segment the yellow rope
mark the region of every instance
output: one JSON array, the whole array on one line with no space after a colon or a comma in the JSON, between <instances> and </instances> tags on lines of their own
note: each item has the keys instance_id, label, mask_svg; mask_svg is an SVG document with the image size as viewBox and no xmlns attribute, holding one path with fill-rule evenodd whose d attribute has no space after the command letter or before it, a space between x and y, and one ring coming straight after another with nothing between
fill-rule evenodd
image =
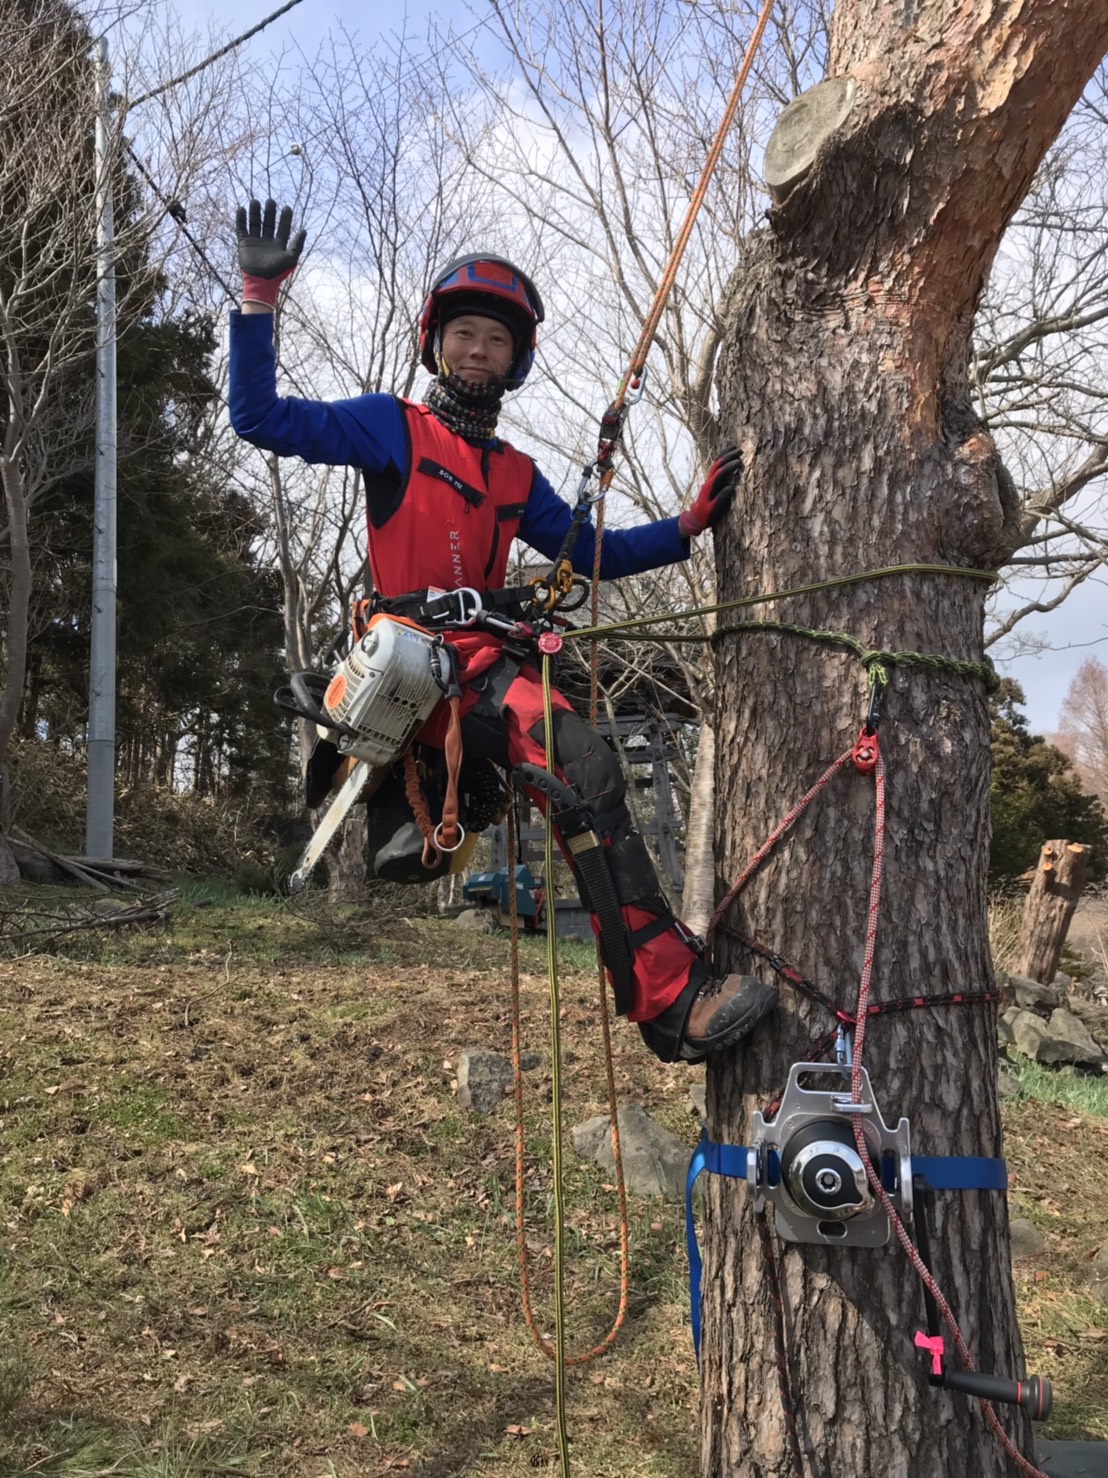
<instances>
[{"instance_id":1,"label":"yellow rope","mask_svg":"<svg viewBox=\"0 0 1108 1478\"><path fill-rule=\"evenodd\" d=\"M921 563L911 563L880 568L768 593L763 593L677 612L639 617L602 625L594 624L590 627L564 630L565 639L595 638L613 633L633 630L673 620L680 620L738 609L898 575L911 573L952 575L993 584L998 578L997 572L973 568Z\"/></svg>"},{"instance_id":2,"label":"yellow rope","mask_svg":"<svg viewBox=\"0 0 1108 1478\"><path fill-rule=\"evenodd\" d=\"M553 825L548 805L544 849L547 925L547 960L550 988L552 1078L552 1149L554 1186L555 1384L558 1444L563 1478L568 1478L570 1458L565 1413L564 1249L564 1195L562 1181L560 1039L556 914L553 886ZM628 388L640 377L697 216L722 149L775 0L765 1L695 190L656 291L628 369L616 391L615 410L622 409ZM621 1213L621 1299L617 1319L605 1340L583 1359L590 1359L613 1341L626 1312L628 1231L604 970L598 942L598 968L613 1147ZM603 530L603 499L615 473L610 457L601 474L597 503L591 617L598 633L598 592ZM554 772L550 656L543 653L542 673L546 768ZM595 727L598 689L598 645L593 641L590 688L590 722ZM514 886L512 890L513 935L515 931ZM517 1104L521 1093L517 1082Z\"/></svg>"},{"instance_id":3,"label":"yellow rope","mask_svg":"<svg viewBox=\"0 0 1108 1478\"><path fill-rule=\"evenodd\" d=\"M552 1101L551 1110L554 1235L555 1384L557 1435L563 1475L569 1475L569 1455L565 1408L565 1366L564 1256L565 1252L561 1122L562 1112L560 1024L560 998L557 970L556 900L553 875L554 853L551 808L548 802L544 843L544 875L546 907L546 953L550 993L550 1024ZM551 692L550 655L542 654L542 680L546 769L554 773L554 746Z\"/></svg>"}]
</instances>

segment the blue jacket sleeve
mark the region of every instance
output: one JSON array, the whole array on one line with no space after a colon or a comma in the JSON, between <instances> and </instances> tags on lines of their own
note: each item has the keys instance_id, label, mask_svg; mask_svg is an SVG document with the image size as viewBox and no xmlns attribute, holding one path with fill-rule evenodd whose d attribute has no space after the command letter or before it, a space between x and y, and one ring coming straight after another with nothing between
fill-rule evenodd
<instances>
[{"instance_id":1,"label":"blue jacket sleeve","mask_svg":"<svg viewBox=\"0 0 1108 1478\"><path fill-rule=\"evenodd\" d=\"M690 542L678 534L678 518L674 517L627 529L605 528L602 543L600 578L608 581L681 562L689 558ZM552 559L556 557L571 521L571 508L554 490L536 466L527 506L519 528L519 537L540 553ZM595 549L595 529L591 519L580 528L572 559L573 568L578 573L591 576Z\"/></svg>"},{"instance_id":2,"label":"blue jacket sleeve","mask_svg":"<svg viewBox=\"0 0 1108 1478\"><path fill-rule=\"evenodd\" d=\"M243 314L237 311L231 313L230 336L229 408L231 424L238 435L259 448L317 464L348 465L379 473L391 465L402 471L407 460L401 411L392 395L366 395L347 400L324 402L277 396L272 314Z\"/></svg>"}]
</instances>

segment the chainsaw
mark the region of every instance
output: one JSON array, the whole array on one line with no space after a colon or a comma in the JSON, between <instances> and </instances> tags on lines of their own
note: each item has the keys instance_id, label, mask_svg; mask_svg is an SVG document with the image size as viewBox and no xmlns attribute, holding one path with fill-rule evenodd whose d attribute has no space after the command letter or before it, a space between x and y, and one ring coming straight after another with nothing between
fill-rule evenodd
<instances>
[{"instance_id":1,"label":"chainsaw","mask_svg":"<svg viewBox=\"0 0 1108 1478\"><path fill-rule=\"evenodd\" d=\"M331 780L339 784L288 881L291 892L302 888L353 805L362 797L368 799L383 782L397 758L402 755L453 681L453 658L441 635L434 635L402 617L378 614L363 622L357 614L351 648L331 676L307 671L291 675L289 686L278 690L274 699L282 709L313 724L320 739L333 746L339 759Z\"/></svg>"}]
</instances>

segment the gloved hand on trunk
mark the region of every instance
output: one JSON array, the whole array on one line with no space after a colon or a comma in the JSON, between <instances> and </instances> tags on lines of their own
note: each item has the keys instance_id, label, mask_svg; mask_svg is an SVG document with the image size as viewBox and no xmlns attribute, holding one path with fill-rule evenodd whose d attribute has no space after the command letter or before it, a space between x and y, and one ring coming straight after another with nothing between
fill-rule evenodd
<instances>
[{"instance_id":1,"label":"gloved hand on trunk","mask_svg":"<svg viewBox=\"0 0 1108 1478\"><path fill-rule=\"evenodd\" d=\"M680 514L678 523L679 533L684 538L694 537L717 524L729 507L744 469L743 452L736 446L724 451L711 466L704 482L690 506Z\"/></svg>"}]
</instances>

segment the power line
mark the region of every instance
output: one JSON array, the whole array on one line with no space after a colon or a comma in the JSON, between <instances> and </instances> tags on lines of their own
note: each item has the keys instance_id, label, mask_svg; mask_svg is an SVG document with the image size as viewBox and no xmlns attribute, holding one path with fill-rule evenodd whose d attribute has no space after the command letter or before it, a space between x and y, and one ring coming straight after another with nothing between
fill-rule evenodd
<instances>
[{"instance_id":1,"label":"power line","mask_svg":"<svg viewBox=\"0 0 1108 1478\"><path fill-rule=\"evenodd\" d=\"M236 299L237 295L211 261L201 245L187 228L184 207L179 200L168 198L138 157L131 145L124 140L125 150L153 192L230 299ZM214 62L263 30L275 20L299 4L302 0L290 0L251 29L212 54L201 63L133 100L124 100L124 113L197 75ZM391 87L397 90L420 70L418 63L397 77L390 79ZM484 27L486 22L481 21L451 39L454 44L466 40Z\"/></svg>"},{"instance_id":2,"label":"power line","mask_svg":"<svg viewBox=\"0 0 1108 1478\"><path fill-rule=\"evenodd\" d=\"M274 21L302 2L300 0L287 0L286 4L268 16L252 28L213 53L202 62L176 77L160 85L137 98L125 103L128 109L136 107L179 85L197 75L210 65L262 31Z\"/></svg>"},{"instance_id":3,"label":"power line","mask_svg":"<svg viewBox=\"0 0 1108 1478\"><path fill-rule=\"evenodd\" d=\"M179 200L167 197L141 161L130 144L124 141L124 149L157 198L230 299L235 300L238 295L214 265L199 242L188 229L186 222L185 209ZM300 0L293 0L294 4Z\"/></svg>"}]
</instances>

